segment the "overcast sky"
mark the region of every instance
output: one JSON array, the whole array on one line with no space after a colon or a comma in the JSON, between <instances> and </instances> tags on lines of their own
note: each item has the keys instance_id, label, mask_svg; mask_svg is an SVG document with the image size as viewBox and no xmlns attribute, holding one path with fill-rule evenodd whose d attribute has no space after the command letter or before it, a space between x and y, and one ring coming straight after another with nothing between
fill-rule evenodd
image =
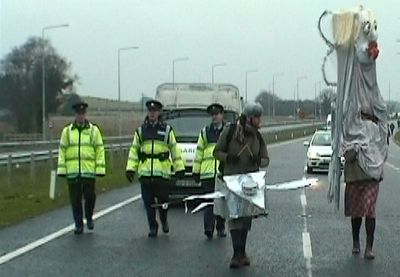
<instances>
[{"instance_id":1,"label":"overcast sky","mask_svg":"<svg viewBox=\"0 0 400 277\"><path fill-rule=\"evenodd\" d=\"M248 80L249 98L254 98L260 90L271 88L273 72L284 72L284 76L276 78L275 90L277 95L283 98L292 98L298 76L306 75L308 79L300 82L300 98L314 98L314 84L322 79L321 64L327 49L317 32L317 20L324 9L335 10L352 7L362 4L376 12L378 24L380 56L377 61L379 85L384 98L389 99L389 81L391 81L391 99L400 100L398 90L400 83L398 76L400 64L400 43L395 42L400 36L400 4L398 0L372 1L326 0L140 0L0 0L0 58L4 57L12 48L22 44L31 36L40 36L43 26L66 23L71 25L67 28L46 31L46 36L62 55L72 62L73 71L81 78L78 87L78 94L112 98L117 99L117 60L119 47L140 46L139 50L123 52L121 56L121 99L126 100L138 100L142 94L154 96L157 85L172 81L172 60L177 57L187 56L190 60L176 64L175 82L211 82L211 65L215 63L227 63L226 67L215 68L215 82L231 83L239 87L243 96L245 84L245 70L257 69L258 73L250 74ZM335 68L333 61L329 67Z\"/></svg>"}]
</instances>

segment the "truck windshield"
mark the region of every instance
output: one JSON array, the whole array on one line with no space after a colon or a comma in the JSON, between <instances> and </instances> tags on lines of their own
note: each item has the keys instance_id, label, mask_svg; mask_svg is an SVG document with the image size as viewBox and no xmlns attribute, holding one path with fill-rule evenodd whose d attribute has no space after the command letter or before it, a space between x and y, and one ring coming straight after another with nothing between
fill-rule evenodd
<instances>
[{"instance_id":1,"label":"truck windshield","mask_svg":"<svg viewBox=\"0 0 400 277\"><path fill-rule=\"evenodd\" d=\"M177 142L197 142L198 137L201 129L206 125L210 124L210 117L205 110L179 110L175 111L167 112L163 113L164 121L168 124L172 126L175 132L176 136ZM236 118L236 113L227 111L224 116L226 122L233 122Z\"/></svg>"},{"instance_id":2,"label":"truck windshield","mask_svg":"<svg viewBox=\"0 0 400 277\"><path fill-rule=\"evenodd\" d=\"M186 116L182 117L178 117L165 120L168 124L172 126L175 132L177 141L180 142L196 142L200 131L203 127L210 123L210 118L207 116Z\"/></svg>"}]
</instances>

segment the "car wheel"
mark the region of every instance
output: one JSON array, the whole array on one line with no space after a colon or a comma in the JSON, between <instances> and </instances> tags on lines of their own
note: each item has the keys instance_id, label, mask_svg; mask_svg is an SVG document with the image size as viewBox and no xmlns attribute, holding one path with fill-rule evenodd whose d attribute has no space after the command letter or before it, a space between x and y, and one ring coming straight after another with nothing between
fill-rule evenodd
<instances>
[{"instance_id":1,"label":"car wheel","mask_svg":"<svg viewBox=\"0 0 400 277\"><path fill-rule=\"evenodd\" d=\"M312 167L307 166L307 174L312 174L313 172L313 171Z\"/></svg>"}]
</instances>

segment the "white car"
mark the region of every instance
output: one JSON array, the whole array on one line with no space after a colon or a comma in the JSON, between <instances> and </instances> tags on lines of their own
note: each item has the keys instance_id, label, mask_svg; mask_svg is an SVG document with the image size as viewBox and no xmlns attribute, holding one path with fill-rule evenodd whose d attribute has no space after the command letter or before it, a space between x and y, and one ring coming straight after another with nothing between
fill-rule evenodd
<instances>
[{"instance_id":1,"label":"white car","mask_svg":"<svg viewBox=\"0 0 400 277\"><path fill-rule=\"evenodd\" d=\"M305 141L303 145L308 147L307 154L307 173L310 174L312 173L314 169L324 170L328 170L331 159L332 153L333 152L331 144L332 143L331 132L330 130L317 130L314 134L311 141ZM344 163L344 159L342 156L341 161L342 167Z\"/></svg>"}]
</instances>

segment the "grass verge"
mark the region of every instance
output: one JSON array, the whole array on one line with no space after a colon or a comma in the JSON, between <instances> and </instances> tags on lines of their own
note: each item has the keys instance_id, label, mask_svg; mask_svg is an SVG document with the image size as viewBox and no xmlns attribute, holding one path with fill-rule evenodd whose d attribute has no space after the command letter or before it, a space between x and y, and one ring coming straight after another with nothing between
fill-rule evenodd
<instances>
[{"instance_id":1,"label":"grass verge","mask_svg":"<svg viewBox=\"0 0 400 277\"><path fill-rule=\"evenodd\" d=\"M65 206L69 203L69 195L65 178L57 178L57 191L58 197L54 200L49 199L50 167L48 162L37 162L35 165L35 174L31 176L30 165L26 164L12 168L11 185L9 185L7 167L0 167L0 228L10 225L25 219L33 217L39 214ZM107 175L102 178L97 178L96 183L96 189L97 193L102 193L110 190L128 185L125 176L125 169L127 156L126 152L116 152L111 156L107 154L107 165L113 165L107 169Z\"/></svg>"}]
</instances>

